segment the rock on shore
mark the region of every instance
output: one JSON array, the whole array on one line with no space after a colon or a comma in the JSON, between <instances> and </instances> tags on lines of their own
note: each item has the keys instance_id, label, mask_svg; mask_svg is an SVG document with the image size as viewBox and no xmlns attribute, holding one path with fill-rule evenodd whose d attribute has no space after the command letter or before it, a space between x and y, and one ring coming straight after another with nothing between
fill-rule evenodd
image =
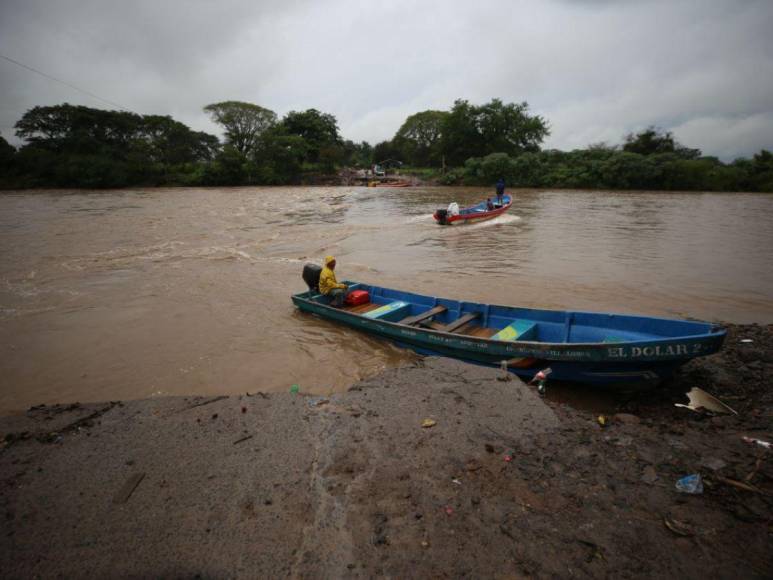
<instances>
[{"instance_id":1,"label":"rock on shore","mask_svg":"<svg viewBox=\"0 0 773 580\"><path fill-rule=\"evenodd\" d=\"M0 418L0 518L0 574L4 577L60 576L249 577L496 576L771 577L773 570L770 451L741 437L772 440L770 399L759 388L749 389L740 416L709 417L673 407L662 393L619 403L621 414L600 425L596 414L545 401L516 378L503 382L500 371L429 357L415 365L393 370L354 386L348 393L325 398L286 394L199 398L168 398L106 404L35 407L23 415ZM674 481L690 473L701 473L705 489L699 496L677 493ZM688 383L705 371L696 366L676 380ZM724 368L741 356L731 349L722 354Z\"/></svg>"}]
</instances>

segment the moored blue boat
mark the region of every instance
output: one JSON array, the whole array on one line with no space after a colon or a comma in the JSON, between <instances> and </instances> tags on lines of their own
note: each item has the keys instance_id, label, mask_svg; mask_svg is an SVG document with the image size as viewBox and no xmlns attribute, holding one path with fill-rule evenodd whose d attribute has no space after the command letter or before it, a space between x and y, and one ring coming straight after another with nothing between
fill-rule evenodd
<instances>
[{"instance_id":1,"label":"moored blue boat","mask_svg":"<svg viewBox=\"0 0 773 580\"><path fill-rule=\"evenodd\" d=\"M336 308L329 306L329 299L313 289L293 295L292 300L299 309L360 330L387 338L425 354L437 354L479 363L499 366L504 362L512 372L530 379L540 370L550 366L552 379L598 384L641 386L658 384L690 359L719 351L726 336L726 330L711 323L620 314L546 310L484 304L440 298L354 282L345 282L352 289L368 290L370 298L369 304Z\"/></svg>"}]
</instances>

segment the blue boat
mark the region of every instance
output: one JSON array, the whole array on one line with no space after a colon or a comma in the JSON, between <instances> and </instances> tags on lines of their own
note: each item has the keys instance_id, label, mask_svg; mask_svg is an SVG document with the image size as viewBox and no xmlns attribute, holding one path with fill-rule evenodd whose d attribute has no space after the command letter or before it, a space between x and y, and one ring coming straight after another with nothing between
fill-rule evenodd
<instances>
[{"instance_id":1,"label":"blue boat","mask_svg":"<svg viewBox=\"0 0 773 580\"><path fill-rule=\"evenodd\" d=\"M335 308L329 305L329 298L318 293L315 282L303 272L310 290L292 296L293 302L300 310L389 339L423 354L435 354L488 365L503 366L524 378L531 379L538 371L550 367L552 379L613 386L653 386L670 377L676 369L692 358L709 355L720 350L728 331L711 323L620 314L546 310L493 305L439 298L350 281L345 282L351 290L360 289L369 292L370 301L365 304Z\"/></svg>"}]
</instances>

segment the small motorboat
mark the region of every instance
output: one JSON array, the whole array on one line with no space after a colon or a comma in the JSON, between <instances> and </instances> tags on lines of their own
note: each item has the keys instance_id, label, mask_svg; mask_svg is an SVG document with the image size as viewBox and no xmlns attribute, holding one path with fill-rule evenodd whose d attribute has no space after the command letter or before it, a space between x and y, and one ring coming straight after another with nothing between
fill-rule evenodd
<instances>
[{"instance_id":1,"label":"small motorboat","mask_svg":"<svg viewBox=\"0 0 773 580\"><path fill-rule=\"evenodd\" d=\"M487 200L475 205L461 209L454 203L450 204L448 208L439 209L434 212L433 217L438 224L443 225L451 225L455 223L470 223L482 220L496 217L508 211L512 204L512 199L510 195L504 195L502 204L494 203L493 209L489 209Z\"/></svg>"},{"instance_id":2,"label":"small motorboat","mask_svg":"<svg viewBox=\"0 0 773 580\"><path fill-rule=\"evenodd\" d=\"M368 183L368 187L397 188L407 187L411 186L411 183L406 181L372 181Z\"/></svg>"},{"instance_id":3,"label":"small motorboat","mask_svg":"<svg viewBox=\"0 0 773 580\"><path fill-rule=\"evenodd\" d=\"M727 330L712 323L621 314L546 310L485 304L440 298L355 282L345 282L350 288L368 291L367 303L336 308L329 305L329 298L317 292L320 267L308 264L304 269L304 278L310 290L292 296L293 302L300 310L386 338L424 354L435 354L488 365L502 366L527 379L532 379L539 370L551 368L551 379L630 387L649 387L669 378L675 370L692 358L712 354L721 349Z\"/></svg>"}]
</instances>

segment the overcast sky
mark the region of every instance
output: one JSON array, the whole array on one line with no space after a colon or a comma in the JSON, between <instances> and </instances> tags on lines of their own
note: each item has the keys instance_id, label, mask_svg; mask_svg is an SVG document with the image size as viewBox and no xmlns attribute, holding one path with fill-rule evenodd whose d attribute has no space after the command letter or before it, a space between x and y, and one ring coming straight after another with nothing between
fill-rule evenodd
<instances>
[{"instance_id":1,"label":"overcast sky","mask_svg":"<svg viewBox=\"0 0 773 580\"><path fill-rule=\"evenodd\" d=\"M392 137L407 115L426 109L449 109L457 97L481 104L496 96L508 102L524 101L549 121L552 133L543 146L567 150L597 142L620 143L625 134L653 124L672 131L682 143L727 160L773 148L773 0L446 0L442 1L276 0L0 0L0 53L134 111L170 115L195 129L219 133L201 109L207 104L223 100L245 100L271 109L279 114L313 107L336 115L344 138L374 142ZM107 104L0 59L0 127L9 141L14 123L32 106L69 103L108 108Z\"/></svg>"}]
</instances>

